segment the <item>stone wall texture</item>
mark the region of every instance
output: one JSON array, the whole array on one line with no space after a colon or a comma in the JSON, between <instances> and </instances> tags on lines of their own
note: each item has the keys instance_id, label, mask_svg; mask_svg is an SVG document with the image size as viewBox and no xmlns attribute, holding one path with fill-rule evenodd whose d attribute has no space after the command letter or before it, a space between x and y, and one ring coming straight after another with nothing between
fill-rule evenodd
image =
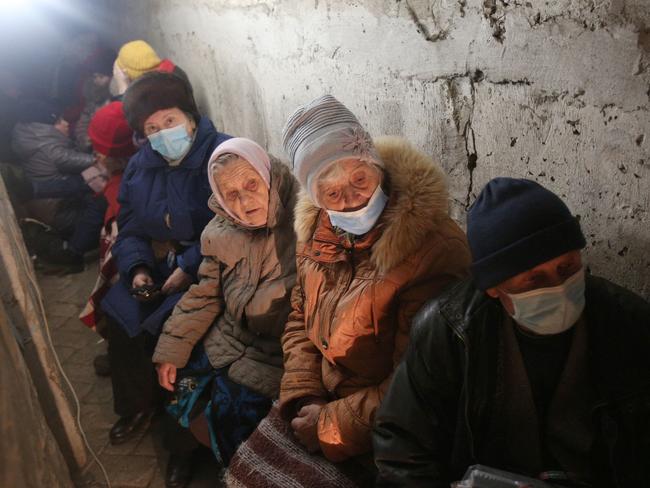
<instances>
[{"instance_id":1,"label":"stone wall texture","mask_svg":"<svg viewBox=\"0 0 650 488\"><path fill-rule=\"evenodd\" d=\"M463 224L466 209L489 178L497 176L527 177L536 180L561 195L574 213L580 215L588 242L586 255L591 271L629 287L648 298L650 294L650 6L649 0L359 0L145 0L109 2L103 24L118 27L110 32L115 44L142 37L188 72L201 105L222 131L255 139L280 156L282 124L296 106L328 91L350 106L373 135L400 134L440 161L449 176L452 215Z\"/></svg>"}]
</instances>

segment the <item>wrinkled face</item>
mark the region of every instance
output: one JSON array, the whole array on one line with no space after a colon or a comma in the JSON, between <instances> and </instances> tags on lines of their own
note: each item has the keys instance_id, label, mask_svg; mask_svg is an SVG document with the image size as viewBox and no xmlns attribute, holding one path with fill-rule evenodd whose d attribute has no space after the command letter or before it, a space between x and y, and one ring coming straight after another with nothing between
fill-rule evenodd
<instances>
[{"instance_id":1,"label":"wrinkled face","mask_svg":"<svg viewBox=\"0 0 650 488\"><path fill-rule=\"evenodd\" d=\"M69 136L69 124L65 119L61 118L59 119L58 119L54 125L54 127L64 135L67 137Z\"/></svg>"},{"instance_id":2,"label":"wrinkled face","mask_svg":"<svg viewBox=\"0 0 650 488\"><path fill-rule=\"evenodd\" d=\"M381 171L375 166L363 161L354 158L350 158L333 163L319 176L316 185L317 197L321 206L328 210L341 211L355 211L365 207L382 179Z\"/></svg>"},{"instance_id":3,"label":"wrinkled face","mask_svg":"<svg viewBox=\"0 0 650 488\"><path fill-rule=\"evenodd\" d=\"M238 158L228 162L223 166L217 166L214 172L214 178L225 203L229 210L240 220L246 224L255 227L262 226L267 223L269 199L269 192L265 182L259 174L246 160Z\"/></svg>"},{"instance_id":4,"label":"wrinkled face","mask_svg":"<svg viewBox=\"0 0 650 488\"><path fill-rule=\"evenodd\" d=\"M196 126L196 124L193 119L180 109L176 107L172 108L160 110L147 117L143 125L144 136L149 136L162 130L171 128L183 124L185 124L189 134L192 135Z\"/></svg>"},{"instance_id":5,"label":"wrinkled face","mask_svg":"<svg viewBox=\"0 0 650 488\"><path fill-rule=\"evenodd\" d=\"M512 315L515 311L511 300L507 294L515 294L527 292L535 289L559 286L581 269L582 265L581 254L579 250L575 250L564 254L539 265L529 270L514 276L494 287L486 290L486 293L493 298L498 298L508 313Z\"/></svg>"}]
</instances>

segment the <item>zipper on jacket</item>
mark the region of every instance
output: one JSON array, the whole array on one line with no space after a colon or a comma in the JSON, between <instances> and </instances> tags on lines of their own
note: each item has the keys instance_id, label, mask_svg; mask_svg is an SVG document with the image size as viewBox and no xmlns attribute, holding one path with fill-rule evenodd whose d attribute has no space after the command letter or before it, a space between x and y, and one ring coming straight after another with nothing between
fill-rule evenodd
<instances>
[{"instance_id":1,"label":"zipper on jacket","mask_svg":"<svg viewBox=\"0 0 650 488\"><path fill-rule=\"evenodd\" d=\"M473 433L469 419L469 392L468 388L469 384L469 344L462 335L454 327L453 329L455 334L460 340L464 346L465 366L463 388L466 398L464 406L464 417L465 423L468 433L470 452L473 463L476 458L475 454Z\"/></svg>"},{"instance_id":2,"label":"zipper on jacket","mask_svg":"<svg viewBox=\"0 0 650 488\"><path fill-rule=\"evenodd\" d=\"M345 249L345 253L349 256L350 261L345 263L349 266L350 270L348 276L347 281L343 290L338 296L332 310L333 314L337 310L339 302L343 296L348 292L352 282L354 278L355 271L354 264L353 248ZM328 324L328 338L331 337L331 330L333 319L335 317L331 317Z\"/></svg>"},{"instance_id":3,"label":"zipper on jacket","mask_svg":"<svg viewBox=\"0 0 650 488\"><path fill-rule=\"evenodd\" d=\"M334 314L343 295L347 293L350 287L354 277L354 260L353 251L354 247L353 246L349 249L344 249L345 254L349 257L349 261L346 261L346 265L348 265L350 269L349 275L343 291L339 293L335 303L333 305L332 310L332 314ZM331 336L332 324L334 319L333 315L329 317L326 338L323 334L323 325L324 321L321 314L321 319L319 322L319 328L318 332L322 347L325 349L329 349L329 339ZM343 246L339 242L336 246Z\"/></svg>"},{"instance_id":4,"label":"zipper on jacket","mask_svg":"<svg viewBox=\"0 0 650 488\"><path fill-rule=\"evenodd\" d=\"M371 316L370 318L373 324L374 333L375 339L375 343L379 345L379 328L378 323L376 319L377 315L375 312L376 294L375 287L375 283L371 283L371 301L370 308Z\"/></svg>"}]
</instances>

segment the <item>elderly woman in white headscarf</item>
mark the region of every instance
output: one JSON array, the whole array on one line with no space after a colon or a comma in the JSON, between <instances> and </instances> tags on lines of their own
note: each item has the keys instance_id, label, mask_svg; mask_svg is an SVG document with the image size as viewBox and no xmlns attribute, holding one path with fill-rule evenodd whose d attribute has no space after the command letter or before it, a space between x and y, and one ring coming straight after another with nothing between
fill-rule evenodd
<instances>
[{"instance_id":1,"label":"elderly woman in white headscarf","mask_svg":"<svg viewBox=\"0 0 650 488\"><path fill-rule=\"evenodd\" d=\"M255 427L278 395L282 370L282 352L280 340L290 308L289 294L295 283L295 234L293 230L293 214L297 189L297 183L286 165L268 155L256 142L243 138L232 138L219 145L210 158L208 174L213 194L208 203L216 215L204 230L201 239L202 262L199 269L199 283L192 286L182 297L164 326L153 357L161 386L171 391L178 390L182 376L198 371L211 370L214 375L212 406L208 415L213 449L226 465L236 447ZM206 430L193 429L201 440L208 444Z\"/></svg>"}]
</instances>

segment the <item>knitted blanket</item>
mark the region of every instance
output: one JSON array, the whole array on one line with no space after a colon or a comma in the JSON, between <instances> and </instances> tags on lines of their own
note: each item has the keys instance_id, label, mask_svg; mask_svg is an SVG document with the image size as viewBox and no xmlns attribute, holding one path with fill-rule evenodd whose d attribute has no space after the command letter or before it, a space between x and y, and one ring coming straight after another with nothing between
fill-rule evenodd
<instances>
[{"instance_id":1,"label":"knitted blanket","mask_svg":"<svg viewBox=\"0 0 650 488\"><path fill-rule=\"evenodd\" d=\"M224 476L225 485L232 488L349 488L372 486L374 476L368 468L354 462L333 464L320 455L309 454L293 435L289 423L281 418L276 404L250 437L239 447Z\"/></svg>"},{"instance_id":2,"label":"knitted blanket","mask_svg":"<svg viewBox=\"0 0 650 488\"><path fill-rule=\"evenodd\" d=\"M116 263L111 254L111 249L117 237L117 225L116 221L112 221L109 227L103 227L100 236L100 247L99 274L94 287L88 300L84 308L79 315L79 319L88 327L94 330L104 337L106 333L103 318L103 314L100 305L101 301L111 287L119 278Z\"/></svg>"}]
</instances>

